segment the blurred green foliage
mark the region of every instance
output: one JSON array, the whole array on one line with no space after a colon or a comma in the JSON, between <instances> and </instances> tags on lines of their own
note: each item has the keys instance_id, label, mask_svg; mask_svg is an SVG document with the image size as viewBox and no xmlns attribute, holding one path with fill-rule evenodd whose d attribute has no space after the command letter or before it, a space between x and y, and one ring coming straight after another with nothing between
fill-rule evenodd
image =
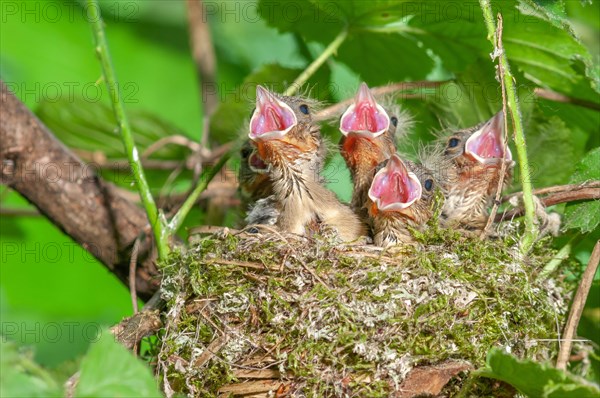
<instances>
[{"instance_id":1,"label":"blurred green foliage","mask_svg":"<svg viewBox=\"0 0 600 398\"><path fill-rule=\"evenodd\" d=\"M278 1L263 0L256 2L228 1L204 2L218 60L217 81L220 106L211 122L211 140L220 144L240 136L252 106L254 84L261 83L282 91L343 28L350 34L338 53L309 80L310 95L330 103L350 97L361 80L372 86L406 80L453 80L438 90L399 101L415 117L415 128L402 147L415 148L417 143L434 139L433 131L473 125L495 114L502 103L478 2L406 1L396 0L354 1L302 0ZM491 1L504 17L504 45L517 80L536 187L598 178L598 148L600 144L600 112L583 107L536 98L533 88L540 87L598 104L600 66L600 7L599 2L549 0ZM0 221L2 233L2 260L0 286L1 332L22 346L34 346L35 360L64 377L77 367L73 362L88 348L90 332L115 323L132 312L128 290L96 261L42 217L3 217ZM64 143L80 151L100 152L110 160L124 158L93 46L84 1L3 1L0 41L0 76L10 89L44 121ZM102 0L101 4L112 56L136 138L142 150L161 137L179 134L197 142L202 133L202 94L190 54L185 1ZM557 248L573 241L572 256L585 265L595 240L600 239L598 202L557 206L553 210L567 213L567 224L556 242ZM326 172L330 185L343 200L350 197L349 176L338 154L334 155ZM579 333L591 339L598 331L599 289L595 283ZM191 152L188 148L170 145L150 157L184 162ZM0 194L3 208L32 209L18 195L3 188ZM170 172L160 171L148 173L154 192L162 190ZM193 177L189 170L180 174L169 190L184 192ZM125 187L132 186L128 174L104 171L103 175ZM201 224L207 216L198 209L188 219L188 226ZM326 128L325 133L333 143L340 139L336 128ZM519 190L517 179L511 189ZM228 216L230 225L236 217Z\"/></svg>"},{"instance_id":2,"label":"blurred green foliage","mask_svg":"<svg viewBox=\"0 0 600 398\"><path fill-rule=\"evenodd\" d=\"M592 398L600 395L600 388L577 377L558 370L548 365L543 365L531 360L520 360L496 347L489 351L486 362L487 367L476 371L479 376L492 378L508 382L520 391L530 397L551 398Z\"/></svg>"}]
</instances>

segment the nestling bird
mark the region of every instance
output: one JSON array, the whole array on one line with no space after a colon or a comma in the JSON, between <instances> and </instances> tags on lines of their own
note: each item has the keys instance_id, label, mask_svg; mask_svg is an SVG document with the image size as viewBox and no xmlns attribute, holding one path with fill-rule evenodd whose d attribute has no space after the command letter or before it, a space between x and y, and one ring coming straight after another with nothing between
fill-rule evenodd
<instances>
[{"instance_id":1,"label":"nestling bird","mask_svg":"<svg viewBox=\"0 0 600 398\"><path fill-rule=\"evenodd\" d=\"M505 174L502 182L502 186L510 181L514 164L510 150L505 144L504 135L504 113L500 111L488 121L477 126L456 132L445 140L444 156L452 166L449 170L448 182L445 202L442 209L441 220L443 225L449 227L456 227L466 230L483 230L487 222L488 214L487 210L491 203L498 187L502 162L506 162Z\"/></svg>"},{"instance_id":2,"label":"nestling bird","mask_svg":"<svg viewBox=\"0 0 600 398\"><path fill-rule=\"evenodd\" d=\"M349 106L340 119L340 129L342 136L340 143L340 151L350 171L353 182L353 191L351 206L364 221L368 220L366 204L368 197L368 193L377 165L389 158L396 152L396 132L400 117L402 118L401 127L408 123L406 116L393 107L391 115L377 102L366 84L362 82L351 106Z\"/></svg>"},{"instance_id":3,"label":"nestling bird","mask_svg":"<svg viewBox=\"0 0 600 398\"><path fill-rule=\"evenodd\" d=\"M320 227L330 227L336 230L341 239L349 241L364 235L366 231L364 226L350 208L340 203L334 193L325 188L320 172L322 167L325 150L318 125L312 123L311 103L300 97L285 97L272 93L259 84L256 94L256 108L250 121L249 137L256 145L257 155L266 163L274 194L253 208L248 216L248 221L264 218L256 212L272 211L271 205L276 207L277 219L274 224L284 231L305 235L309 229L316 225Z\"/></svg>"},{"instance_id":4,"label":"nestling bird","mask_svg":"<svg viewBox=\"0 0 600 398\"><path fill-rule=\"evenodd\" d=\"M399 243L412 243L414 239L409 229L422 229L426 222L434 215L434 201L436 185L436 180L433 173L423 166L409 161L404 161L395 153L379 166L368 192L369 202L369 216L372 221L375 244L383 247Z\"/></svg>"},{"instance_id":5,"label":"nestling bird","mask_svg":"<svg viewBox=\"0 0 600 398\"><path fill-rule=\"evenodd\" d=\"M239 184L239 190L242 201L243 208L247 209L249 205L254 203L258 200L272 195L272 185L268 175L269 167L260 157L256 148L250 139L244 142L240 151L241 159L238 178Z\"/></svg>"}]
</instances>

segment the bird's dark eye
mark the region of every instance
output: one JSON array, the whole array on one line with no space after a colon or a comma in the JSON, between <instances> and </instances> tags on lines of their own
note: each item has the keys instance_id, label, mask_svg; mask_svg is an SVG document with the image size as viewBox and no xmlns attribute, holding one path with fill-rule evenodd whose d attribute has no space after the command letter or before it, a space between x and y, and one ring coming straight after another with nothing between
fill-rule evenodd
<instances>
[{"instance_id":1,"label":"bird's dark eye","mask_svg":"<svg viewBox=\"0 0 600 398\"><path fill-rule=\"evenodd\" d=\"M391 117L390 122L391 120L391 124L395 127L397 126L398 120L396 117Z\"/></svg>"},{"instance_id":2,"label":"bird's dark eye","mask_svg":"<svg viewBox=\"0 0 600 398\"><path fill-rule=\"evenodd\" d=\"M424 182L424 186L427 191L430 191L432 189L433 185L433 181L432 179L428 179Z\"/></svg>"},{"instance_id":3,"label":"bird's dark eye","mask_svg":"<svg viewBox=\"0 0 600 398\"><path fill-rule=\"evenodd\" d=\"M453 148L459 145L459 139L455 138L451 138L448 142L448 147Z\"/></svg>"},{"instance_id":4,"label":"bird's dark eye","mask_svg":"<svg viewBox=\"0 0 600 398\"><path fill-rule=\"evenodd\" d=\"M299 106L299 109L303 114L308 115L309 113L309 109L307 105L305 104L303 104Z\"/></svg>"}]
</instances>

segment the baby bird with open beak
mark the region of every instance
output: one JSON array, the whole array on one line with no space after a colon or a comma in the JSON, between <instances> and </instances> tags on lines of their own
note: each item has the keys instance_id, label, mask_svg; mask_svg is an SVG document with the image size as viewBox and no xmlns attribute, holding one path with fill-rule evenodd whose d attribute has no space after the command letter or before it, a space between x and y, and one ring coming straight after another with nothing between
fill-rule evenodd
<instances>
[{"instance_id":1,"label":"baby bird with open beak","mask_svg":"<svg viewBox=\"0 0 600 398\"><path fill-rule=\"evenodd\" d=\"M251 140L247 140L243 145L240 151L241 160L238 178L239 180L239 192L241 197L243 209L247 210L249 205L253 204L258 200L272 195L272 184L268 176L269 169L268 165L261 159L256 148L253 144Z\"/></svg>"},{"instance_id":2,"label":"baby bird with open beak","mask_svg":"<svg viewBox=\"0 0 600 398\"><path fill-rule=\"evenodd\" d=\"M353 102L347 109L340 119L340 130L342 134L340 142L340 151L350 171L353 182L353 193L351 201L351 206L366 223L368 219L368 211L366 205L368 197L368 191L374 176L376 167L385 160L390 158L396 151L396 130L398 126L400 113L395 110L391 116L376 100L366 84L362 82ZM404 120L402 124L406 124Z\"/></svg>"},{"instance_id":3,"label":"baby bird with open beak","mask_svg":"<svg viewBox=\"0 0 600 398\"><path fill-rule=\"evenodd\" d=\"M252 220L252 213L274 206L278 214L274 224L282 230L302 235L307 234L307 230L315 226L334 228L343 241L352 241L366 234L364 226L350 208L340 203L335 194L327 189L320 174L323 163L325 151L319 128L312 120L310 103L299 97L286 97L275 94L258 85L256 95L256 108L250 121L249 137L256 145L256 153L265 164L272 187L273 195L253 208L248 217Z\"/></svg>"},{"instance_id":4,"label":"baby bird with open beak","mask_svg":"<svg viewBox=\"0 0 600 398\"><path fill-rule=\"evenodd\" d=\"M368 212L372 222L375 244L384 247L400 243L412 243L414 239L410 229L422 229L426 223L434 215L434 201L436 185L433 173L423 166L412 162L402 160L398 155L394 154L387 160L381 164L368 191L369 205Z\"/></svg>"},{"instance_id":5,"label":"baby bird with open beak","mask_svg":"<svg viewBox=\"0 0 600 398\"><path fill-rule=\"evenodd\" d=\"M451 165L446 191L446 197L441 216L442 225L472 231L483 230L487 222L488 214L487 210L491 204L499 184L502 162L506 163L505 174L502 182L502 186L510 181L514 164L510 150L505 144L504 135L504 113L500 111L488 121L477 126L456 132L446 139L445 148L443 156Z\"/></svg>"}]
</instances>

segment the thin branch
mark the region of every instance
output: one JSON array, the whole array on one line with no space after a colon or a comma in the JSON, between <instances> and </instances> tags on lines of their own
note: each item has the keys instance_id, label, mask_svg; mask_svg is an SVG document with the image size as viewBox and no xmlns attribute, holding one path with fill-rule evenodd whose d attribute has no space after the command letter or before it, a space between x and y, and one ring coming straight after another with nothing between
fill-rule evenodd
<instances>
[{"instance_id":1,"label":"thin branch","mask_svg":"<svg viewBox=\"0 0 600 398\"><path fill-rule=\"evenodd\" d=\"M557 193L570 192L577 191L589 188L600 188L600 181L587 181L586 183L562 185L541 188L533 190L533 194L537 196L550 194ZM503 203L508 201L514 197L518 197L522 196L522 192L514 192L516 193L509 194L502 197L501 202Z\"/></svg>"},{"instance_id":2,"label":"thin branch","mask_svg":"<svg viewBox=\"0 0 600 398\"><path fill-rule=\"evenodd\" d=\"M600 199L600 188L584 188L574 191L563 191L554 193L540 199L541 203L546 207L552 206L557 204L577 201L592 200L596 200ZM495 222L499 222L512 219L524 215L526 209L519 207L506 212L502 214L497 214L495 218Z\"/></svg>"},{"instance_id":3,"label":"thin branch","mask_svg":"<svg viewBox=\"0 0 600 398\"><path fill-rule=\"evenodd\" d=\"M0 171L0 183L24 197L45 217L84 249L95 257L127 286L129 285L129 262L133 243L142 231L151 235L147 216L141 207L128 199L133 193L123 194L123 190L106 181L95 173L95 169L88 166L54 136L50 130L0 81L0 110L0 162L3 166ZM160 282L160 274L155 265L156 256L152 246L153 239L147 239L140 247L136 272L136 287L140 298L147 299L156 291ZM51 179L46 170L56 170Z\"/></svg>"},{"instance_id":4,"label":"thin branch","mask_svg":"<svg viewBox=\"0 0 600 398\"><path fill-rule=\"evenodd\" d=\"M181 226L187 215L200 195L207 187L210 182L221 169L229 159L231 155L231 151L222 156L218 163L212 168L205 172L205 176L195 188L182 205L168 225L168 233L175 233Z\"/></svg>"},{"instance_id":5,"label":"thin branch","mask_svg":"<svg viewBox=\"0 0 600 398\"><path fill-rule=\"evenodd\" d=\"M141 156L142 160L147 159L153 153L161 149L167 145L170 144L186 147L192 152L196 152L200 150L200 145L186 137L181 135L171 135L169 136L163 137L158 140L154 142L145 149Z\"/></svg>"},{"instance_id":6,"label":"thin branch","mask_svg":"<svg viewBox=\"0 0 600 398\"><path fill-rule=\"evenodd\" d=\"M557 102L568 103L576 105L598 111L600 111L600 104L590 101L569 96L546 89L538 87L534 89L534 94L540 98L541 98Z\"/></svg>"},{"instance_id":7,"label":"thin branch","mask_svg":"<svg viewBox=\"0 0 600 398\"><path fill-rule=\"evenodd\" d=\"M447 79L446 81L429 81L401 82L373 88L371 90L375 96L398 93L398 92L427 89L434 89L452 81ZM533 91L538 97L559 102L568 102L593 109L596 109L600 106L592 103L585 105L586 101L565 96L542 88L537 88ZM345 100L319 110L315 116L315 120L321 121L333 118L339 116L352 102L355 99L352 97ZM401 94L401 99L423 98L423 93L405 93ZM557 94L552 96L550 93ZM569 98L569 101L564 99Z\"/></svg>"},{"instance_id":8,"label":"thin branch","mask_svg":"<svg viewBox=\"0 0 600 398\"><path fill-rule=\"evenodd\" d=\"M572 345L572 340L576 333L577 328L592 282L600 261L600 239L595 245L588 263L581 280L573 301L567 322L564 329L563 338L564 342L560 348L556 364L556 369L566 370L567 365L569 358Z\"/></svg>"},{"instance_id":9,"label":"thin branch","mask_svg":"<svg viewBox=\"0 0 600 398\"><path fill-rule=\"evenodd\" d=\"M144 170L172 170L178 168L183 163L187 170L195 170L197 161L207 164L213 163L225 153L229 151L234 143L230 142L217 147L200 157L196 156L191 156L184 160L179 160L145 159L144 156L148 156L146 152L142 155L141 162ZM114 170L128 170L130 162L125 159L108 159L103 152L97 151L92 152L78 149L73 149L74 152L85 161L101 169Z\"/></svg>"},{"instance_id":10,"label":"thin branch","mask_svg":"<svg viewBox=\"0 0 600 398\"><path fill-rule=\"evenodd\" d=\"M42 215L35 209L19 208L10 208L0 207L0 215L4 217L38 217Z\"/></svg>"},{"instance_id":11,"label":"thin branch","mask_svg":"<svg viewBox=\"0 0 600 398\"><path fill-rule=\"evenodd\" d=\"M200 90L203 107L203 124L202 135L200 139L200 144L202 148L208 148L210 119L217 108L218 104L218 93L215 75L216 67L216 56L212 41L208 20L202 0L188 0L187 3L190 38L192 53L196 66L198 77L200 81Z\"/></svg>"},{"instance_id":12,"label":"thin branch","mask_svg":"<svg viewBox=\"0 0 600 398\"><path fill-rule=\"evenodd\" d=\"M142 310L131 317L126 318L109 330L121 344L130 349L135 347L140 340L145 337L153 334L163 326L160 317L160 311L167 303L162 299L160 289L151 297Z\"/></svg>"},{"instance_id":13,"label":"thin branch","mask_svg":"<svg viewBox=\"0 0 600 398\"><path fill-rule=\"evenodd\" d=\"M373 88L370 91L376 96L382 96L387 94L391 94L404 91L436 88L451 81L448 80L446 81L427 81L405 82L401 82ZM350 97L350 98L320 110L315 116L315 120L320 121L333 118L339 115L354 101L354 97ZM408 94L402 94L402 98L421 98L424 96L418 93L416 94L406 93Z\"/></svg>"},{"instance_id":14,"label":"thin branch","mask_svg":"<svg viewBox=\"0 0 600 398\"><path fill-rule=\"evenodd\" d=\"M283 95L289 96L295 94L300 87L315 73L330 56L334 54L345 40L347 38L348 32L345 27L338 35L325 49L298 77L288 88Z\"/></svg>"},{"instance_id":15,"label":"thin branch","mask_svg":"<svg viewBox=\"0 0 600 398\"><path fill-rule=\"evenodd\" d=\"M136 270L138 254L140 245L140 236L135 241L132 251L130 262L129 275L129 285L132 304L134 314L138 313L138 302L137 293L135 279Z\"/></svg>"},{"instance_id":16,"label":"thin branch","mask_svg":"<svg viewBox=\"0 0 600 398\"><path fill-rule=\"evenodd\" d=\"M536 225L534 200L533 200L531 176L527 155L519 102L515 85L515 79L511 72L507 57L505 52L501 45L497 40L497 35L496 26L493 17L491 4L489 0L480 0L480 4L488 32L488 39L492 42L494 49L493 58L499 57L498 67L499 77L505 87L507 104L512 117L514 141L516 146L519 163L523 196L523 200L525 211L525 230L521 242L521 249L523 253L528 252L535 240L538 233ZM499 21L503 18L498 14Z\"/></svg>"},{"instance_id":17,"label":"thin branch","mask_svg":"<svg viewBox=\"0 0 600 398\"><path fill-rule=\"evenodd\" d=\"M504 183L504 179L506 174L507 162L503 160L501 166L493 205L486 224L480 235L480 239L485 239L488 235L488 231L492 225L498 209L498 204L501 196ZM502 96L502 111L504 116L503 119L504 124L503 128L504 142L503 152L507 154L508 146L508 128L507 105L505 79L500 79ZM503 33L503 21L500 15L498 15L498 25L496 33L496 42L499 49L503 51L502 37ZM499 62L498 71L500 75L503 73L502 66Z\"/></svg>"},{"instance_id":18,"label":"thin branch","mask_svg":"<svg viewBox=\"0 0 600 398\"><path fill-rule=\"evenodd\" d=\"M164 225L161 219L155 202L153 198L140 161L138 151L135 145L130 125L125 112L124 106L116 76L114 70L104 30L103 21L100 14L100 8L96 0L88 0L88 14L92 25L97 55L101 63L104 77L118 125L120 133L142 202L152 229L158 250L159 258L166 258L169 252L167 241L169 236L164 233Z\"/></svg>"}]
</instances>

